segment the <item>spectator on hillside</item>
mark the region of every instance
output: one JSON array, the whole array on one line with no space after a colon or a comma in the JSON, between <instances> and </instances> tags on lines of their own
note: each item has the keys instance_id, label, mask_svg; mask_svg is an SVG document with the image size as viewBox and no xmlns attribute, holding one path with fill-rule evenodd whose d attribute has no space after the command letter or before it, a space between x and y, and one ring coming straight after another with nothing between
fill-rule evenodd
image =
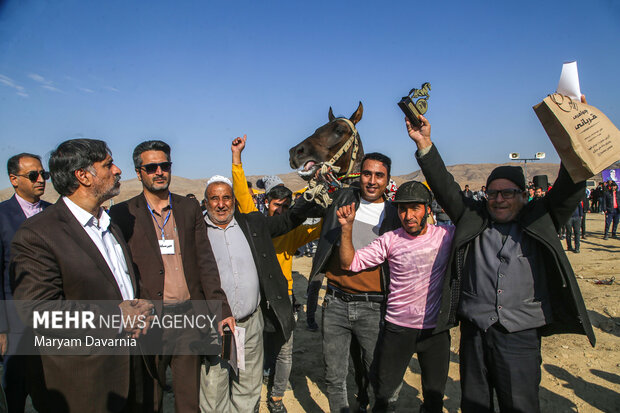
<instances>
[{"instance_id":1,"label":"spectator on hillside","mask_svg":"<svg viewBox=\"0 0 620 413\"><path fill-rule=\"evenodd\" d=\"M465 185L465 187L463 191L462 190L463 195L467 198L473 198L473 192L469 189L469 185Z\"/></svg>"}]
</instances>

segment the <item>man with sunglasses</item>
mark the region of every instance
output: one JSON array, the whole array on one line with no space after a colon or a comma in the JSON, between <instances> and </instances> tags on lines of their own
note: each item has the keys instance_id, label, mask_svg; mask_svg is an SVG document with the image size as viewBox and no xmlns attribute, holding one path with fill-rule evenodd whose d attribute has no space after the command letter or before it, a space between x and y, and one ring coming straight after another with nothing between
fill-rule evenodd
<instances>
[{"instance_id":1,"label":"man with sunglasses","mask_svg":"<svg viewBox=\"0 0 620 413\"><path fill-rule=\"evenodd\" d=\"M15 191L14 196L0 204L0 273L4 277L0 287L0 299L3 300L0 306L0 355L4 356L2 385L6 393L7 402L10 412L23 412L26 398L28 394L24 374L23 357L12 355L23 335L23 325L18 319L13 307L6 303L13 298L13 292L9 280L10 243L19 226L28 218L40 212L50 204L39 199L45 192L45 181L49 179L49 173L43 169L40 156L28 153L21 153L10 158L7 163L7 170L11 184Z\"/></svg>"},{"instance_id":2,"label":"man with sunglasses","mask_svg":"<svg viewBox=\"0 0 620 413\"><path fill-rule=\"evenodd\" d=\"M221 300L223 322L234 329L234 320L224 292L221 288L217 265L208 239L201 209L197 201L169 191L171 176L170 145L158 140L141 142L133 151L133 160L137 176L143 187L143 193L129 200L113 206L110 211L113 222L119 225L132 253L133 261L138 270L142 296L162 304L155 307L164 314L188 314L193 306L190 300ZM165 347L172 341L175 342L166 348L165 355L158 356L158 372L161 383L165 383L166 368L171 365L176 412L198 412L200 356L192 354L182 347L185 339L191 339L188 335L172 338L170 329L163 329L163 339ZM159 386L156 390L160 407L163 397L163 389Z\"/></svg>"},{"instance_id":3,"label":"man with sunglasses","mask_svg":"<svg viewBox=\"0 0 620 413\"><path fill-rule=\"evenodd\" d=\"M552 189L542 198L529 202L521 167L501 166L493 170L487 180L487 200L476 201L462 196L459 186L447 169L430 137L431 128L427 119L420 115L421 126L414 126L406 119L408 134L417 146L416 158L431 189L456 226L450 262L446 273L436 332L461 324L460 369L462 397L461 408L464 413L493 412L493 388L496 392L501 412L540 412L539 397L541 353L541 336L557 333L571 333L586 334L593 346L595 338L575 276L556 232L568 219L583 196L586 182L574 183L562 165Z\"/></svg>"}]
</instances>

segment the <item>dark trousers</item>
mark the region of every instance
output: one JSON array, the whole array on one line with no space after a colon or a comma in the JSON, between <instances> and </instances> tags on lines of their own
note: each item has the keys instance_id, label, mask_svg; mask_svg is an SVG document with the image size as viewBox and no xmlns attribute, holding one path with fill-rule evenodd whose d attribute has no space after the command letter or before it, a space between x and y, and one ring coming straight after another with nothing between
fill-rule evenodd
<instances>
[{"instance_id":1,"label":"dark trousers","mask_svg":"<svg viewBox=\"0 0 620 413\"><path fill-rule=\"evenodd\" d=\"M25 405L28 394L26 378L26 369L25 356L21 355L5 355L3 361L3 369L2 386L4 389L9 413L23 413L25 410ZM19 339L19 337L14 337L9 334L9 346L12 339Z\"/></svg>"},{"instance_id":2,"label":"dark trousers","mask_svg":"<svg viewBox=\"0 0 620 413\"><path fill-rule=\"evenodd\" d=\"M197 339L196 332L190 329L181 333L171 329L164 329L163 334L164 355L157 356L157 370L161 385L166 384L166 370L169 365L172 371L172 385L176 413L195 412L199 410L200 375L201 359L199 355L192 355L191 346ZM159 411L162 411L163 389L159 384L155 384L157 393ZM164 306L164 314L179 314L181 313L168 310Z\"/></svg>"},{"instance_id":3,"label":"dark trousers","mask_svg":"<svg viewBox=\"0 0 620 413\"><path fill-rule=\"evenodd\" d=\"M307 289L307 302L306 315L308 323L315 321L315 314L317 309L319 294L323 281L322 277L319 279L315 280L309 283Z\"/></svg>"},{"instance_id":4,"label":"dark trousers","mask_svg":"<svg viewBox=\"0 0 620 413\"><path fill-rule=\"evenodd\" d=\"M583 215L581 218L581 238L584 239L585 239L586 235L586 213L585 209Z\"/></svg>"},{"instance_id":5,"label":"dark trousers","mask_svg":"<svg viewBox=\"0 0 620 413\"><path fill-rule=\"evenodd\" d=\"M571 240L574 232L574 237L575 251L580 251L580 240L581 234L580 230L581 222L581 217L577 216L578 217L571 217L566 225L566 242L568 250L572 250L572 244Z\"/></svg>"},{"instance_id":6,"label":"dark trousers","mask_svg":"<svg viewBox=\"0 0 620 413\"><path fill-rule=\"evenodd\" d=\"M617 210L613 212L606 212L605 217L604 235L607 236L608 234L609 228L611 225L611 230L612 236L616 236L617 229L619 221L620 215L620 214Z\"/></svg>"},{"instance_id":7,"label":"dark trousers","mask_svg":"<svg viewBox=\"0 0 620 413\"><path fill-rule=\"evenodd\" d=\"M497 394L501 413L540 413L539 396L539 388L541 376L540 332L535 328L512 333L507 332L501 325L495 324L485 331L466 321L461 321L460 363L461 391L462 394L461 407L463 413L494 413L493 388Z\"/></svg>"},{"instance_id":8,"label":"dark trousers","mask_svg":"<svg viewBox=\"0 0 620 413\"><path fill-rule=\"evenodd\" d=\"M376 369L377 369L376 380L374 384L376 402L372 412L381 412L394 411L396 402L395 392L400 385L413 354L417 353L421 371L423 402L424 411L431 413L443 411L443 401L449 366L450 356L450 333L446 331L432 335L432 329L416 329L399 326L386 321L378 342Z\"/></svg>"}]
</instances>

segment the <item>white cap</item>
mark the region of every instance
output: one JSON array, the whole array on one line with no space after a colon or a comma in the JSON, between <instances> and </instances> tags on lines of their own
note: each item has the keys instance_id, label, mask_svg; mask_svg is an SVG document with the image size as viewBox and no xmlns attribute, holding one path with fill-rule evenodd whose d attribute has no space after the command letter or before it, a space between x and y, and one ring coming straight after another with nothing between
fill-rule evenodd
<instances>
[{"instance_id":1,"label":"white cap","mask_svg":"<svg viewBox=\"0 0 620 413\"><path fill-rule=\"evenodd\" d=\"M213 183L217 183L219 182L224 183L228 185L232 188L233 186L232 182L226 177L219 175L213 175L207 182L206 188L207 187Z\"/></svg>"}]
</instances>

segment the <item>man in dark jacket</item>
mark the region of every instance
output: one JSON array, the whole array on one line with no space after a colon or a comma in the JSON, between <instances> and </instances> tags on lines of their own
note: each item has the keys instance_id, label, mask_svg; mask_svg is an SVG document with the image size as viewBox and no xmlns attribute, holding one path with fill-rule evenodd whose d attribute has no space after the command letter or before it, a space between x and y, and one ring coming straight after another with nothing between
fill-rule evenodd
<instances>
[{"instance_id":1,"label":"man in dark jacket","mask_svg":"<svg viewBox=\"0 0 620 413\"><path fill-rule=\"evenodd\" d=\"M440 331L461 323L460 366L462 396L461 407L463 412L493 412L493 389L496 390L501 412L540 412L538 396L541 373L540 336L557 333L585 333L594 346L595 338L575 276L556 232L568 219L583 195L585 182L573 183L563 166L553 187L545 197L528 203L524 177L521 168L507 166L497 167L487 179L488 200L474 201L463 197L430 138L430 123L421 115L421 127L415 127L407 120L408 134L418 147L416 157L431 189L456 226L452 255L445 279L439 316L436 329Z\"/></svg>"},{"instance_id":2,"label":"man in dark jacket","mask_svg":"<svg viewBox=\"0 0 620 413\"><path fill-rule=\"evenodd\" d=\"M205 217L207 232L219 270L221 283L236 322L235 330L243 330L245 335L243 344L245 360L245 366L234 373L227 361L219 357L212 357L203 368L201 383L200 407L203 412L226 412L230 411L247 412L257 409L261 391L263 360L263 331L280 334L286 343L294 328L293 310L288 293L288 283L283 274L275 253L272 238L286 233L301 224L306 218L305 212L312 206L301 199L283 215L266 216L259 212L244 214L235 210L236 203L231 181L221 176L214 176L207 183L205 194L207 213Z\"/></svg>"},{"instance_id":3,"label":"man in dark jacket","mask_svg":"<svg viewBox=\"0 0 620 413\"><path fill-rule=\"evenodd\" d=\"M143 192L130 200L113 206L110 210L112 221L119 226L131 251L134 264L137 268L142 297L154 301L161 315L187 314L191 312L192 301L213 300L222 302L222 323L234 327L234 322L224 292L221 288L217 266L206 233L206 229L198 201L169 192L171 177L170 145L158 140L141 142L133 151L134 166L139 180L143 186ZM163 329L164 352L157 357L157 368L161 383L165 382L166 368L171 367L176 413L195 412L199 409L199 388L201 359L198 354L190 354L184 347L195 331L188 329L181 338L171 329ZM163 387L156 385L157 402L161 408L163 398Z\"/></svg>"},{"instance_id":4,"label":"man in dark jacket","mask_svg":"<svg viewBox=\"0 0 620 413\"><path fill-rule=\"evenodd\" d=\"M324 211L323 226L310 277L310 282L319 281L325 272L327 279L327 290L323 305L323 347L328 401L332 412L348 411L349 406L346 385L350 348L355 367L356 380L358 387L358 403L362 409L368 405L367 390L370 367L372 363L381 323L383 306L387 298L389 274L387 264L358 272L342 271L338 252L341 230L336 213L341 206L355 203L357 213L353 226L353 241L355 248L362 248L384 233L401 227L396 208L385 197L385 189L389 181L391 161L387 156L377 153L369 153L363 158L359 187L344 188L334 194L332 204Z\"/></svg>"},{"instance_id":5,"label":"man in dark jacket","mask_svg":"<svg viewBox=\"0 0 620 413\"><path fill-rule=\"evenodd\" d=\"M22 223L27 219L40 212L50 204L40 199L44 192L49 173L43 169L40 156L27 153L21 153L10 158L7 163L7 172L15 192L14 196L0 204L0 273L4 279L0 283L0 318L0 353L3 357L3 370L2 385L6 393L6 398L10 412L23 412L28 392L26 386L24 356L14 355L23 336L23 324L19 318L12 303L13 293L9 280L10 245L14 235Z\"/></svg>"},{"instance_id":6,"label":"man in dark jacket","mask_svg":"<svg viewBox=\"0 0 620 413\"><path fill-rule=\"evenodd\" d=\"M601 210L605 213L604 239L608 239L609 230L611 225L611 235L613 238L617 238L617 229L620 216L620 194L618 190L618 186L614 181L608 190L605 190L602 197L602 206Z\"/></svg>"},{"instance_id":7,"label":"man in dark jacket","mask_svg":"<svg viewBox=\"0 0 620 413\"><path fill-rule=\"evenodd\" d=\"M580 253L581 225L582 218L584 214L583 201L580 201L577 206L573 213L567 222L565 226L566 230L566 243L568 251L572 251L576 253ZM572 244L572 243L573 233L574 235L574 250Z\"/></svg>"}]
</instances>

